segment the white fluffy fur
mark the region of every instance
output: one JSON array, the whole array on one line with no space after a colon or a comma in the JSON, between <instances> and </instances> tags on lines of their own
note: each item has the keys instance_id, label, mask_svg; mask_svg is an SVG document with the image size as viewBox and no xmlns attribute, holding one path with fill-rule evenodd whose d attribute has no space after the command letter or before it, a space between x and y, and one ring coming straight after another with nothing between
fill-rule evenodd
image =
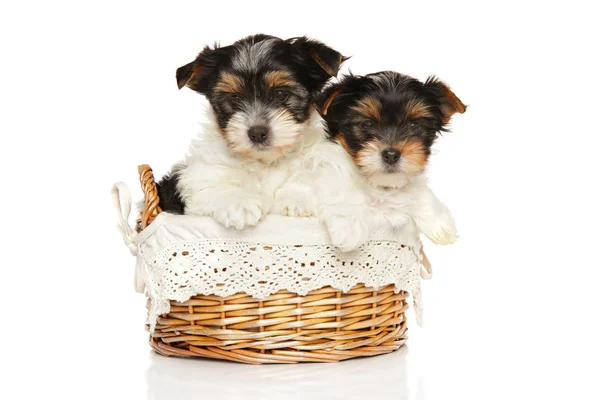
<instances>
[{"instance_id":1,"label":"white fluffy fur","mask_svg":"<svg viewBox=\"0 0 600 400\"><path fill-rule=\"evenodd\" d=\"M248 123L241 116L230 123L230 142L236 142L233 152L213 122L204 125L203 137L194 141L180 173L178 188L186 204L186 213L210 216L225 226L240 229L257 224L267 213L303 217L319 217L328 230L333 244L343 251L354 250L367 241L371 232L386 226L399 227L414 223L418 229L436 243L443 244L452 243L456 237L454 222L447 208L438 200L427 186L424 176L406 176L404 181L398 179L400 174L392 174L396 179L393 186L383 174L375 174L378 178L365 179L341 146L326 139L320 116L315 112L307 123L300 126L295 125L284 115L272 116L273 130L284 133L277 138L275 149L266 151L263 158L256 156L236 130L245 131Z\"/></svg>"},{"instance_id":2,"label":"white fluffy fur","mask_svg":"<svg viewBox=\"0 0 600 400\"><path fill-rule=\"evenodd\" d=\"M310 195L308 186L292 183L285 185L292 173L303 160L300 156L320 138L324 135L318 115L314 115L306 124L297 124L285 113L271 115L271 128L274 133L274 142L269 149L262 151L252 149L246 138L246 132L250 116L238 115L230 122L226 134L229 145L216 127L216 123L212 117L210 123L204 124L202 137L193 141L180 174L178 189L186 205L186 214L204 215L213 217L225 226L241 229L247 226L254 226L269 212L287 215L302 216L315 216L314 196Z\"/></svg>"},{"instance_id":3,"label":"white fluffy fur","mask_svg":"<svg viewBox=\"0 0 600 400\"><path fill-rule=\"evenodd\" d=\"M374 224L390 224L395 227L414 222L419 230L435 243L440 244L451 244L456 240L457 236L455 224L450 212L446 206L436 197L428 186L424 174L410 177L403 187L387 188L372 186L368 189Z\"/></svg>"},{"instance_id":4,"label":"white fluffy fur","mask_svg":"<svg viewBox=\"0 0 600 400\"><path fill-rule=\"evenodd\" d=\"M357 175L352 175L353 182L352 191L344 192L342 188L333 186L333 190L339 192L341 198L339 206L343 209L347 204L345 199L352 197L357 190L364 193L364 197L355 197L360 201L365 201L359 208L366 210L359 214L359 218L366 218L366 223L369 231L387 227L399 228L411 224L434 242L438 244L449 244L454 242L457 238L455 223L448 208L436 197L427 185L426 179L421 167L414 165L410 157L401 157L400 161L394 172L387 172L381 156L382 147L375 143L360 151L357 161L360 167L360 175L349 155L339 147L338 153L341 152L336 161L339 165L338 169L354 169ZM333 238L342 234L335 232L340 222L336 220L334 224L327 224ZM356 248L355 243L347 242L339 246L347 250ZM365 232L360 228L357 235L362 238ZM326 198L322 200L328 203L331 199ZM347 214L345 218L354 218ZM354 242L360 242L357 237ZM336 181L329 184L335 185Z\"/></svg>"},{"instance_id":5,"label":"white fluffy fur","mask_svg":"<svg viewBox=\"0 0 600 400\"><path fill-rule=\"evenodd\" d=\"M447 207L430 190L423 174L412 175L402 171L394 174L386 174L374 171L367 179L363 172L358 170L349 155L338 145L327 140L317 143L309 152L308 157L316 165L315 169L305 169L311 178L311 185L317 194L319 217L328 229L333 244L343 251L352 251L366 242L372 232L384 228L404 228L411 227L421 232L437 244L449 244L455 241L457 236L454 221Z\"/></svg>"}]
</instances>

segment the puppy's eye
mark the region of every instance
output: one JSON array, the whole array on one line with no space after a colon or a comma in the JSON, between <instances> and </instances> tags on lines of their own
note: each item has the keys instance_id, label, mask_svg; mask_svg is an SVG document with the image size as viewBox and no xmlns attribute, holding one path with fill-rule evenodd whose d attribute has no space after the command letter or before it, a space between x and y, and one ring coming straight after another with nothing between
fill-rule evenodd
<instances>
[{"instance_id":1,"label":"puppy's eye","mask_svg":"<svg viewBox=\"0 0 600 400\"><path fill-rule=\"evenodd\" d=\"M360 125L362 129L366 130L372 127L373 126L373 122L369 120L364 120Z\"/></svg>"},{"instance_id":2,"label":"puppy's eye","mask_svg":"<svg viewBox=\"0 0 600 400\"><path fill-rule=\"evenodd\" d=\"M274 95L275 100L279 102L284 102L288 100L289 96L288 92L282 89L277 89L279 90L275 90Z\"/></svg>"}]
</instances>

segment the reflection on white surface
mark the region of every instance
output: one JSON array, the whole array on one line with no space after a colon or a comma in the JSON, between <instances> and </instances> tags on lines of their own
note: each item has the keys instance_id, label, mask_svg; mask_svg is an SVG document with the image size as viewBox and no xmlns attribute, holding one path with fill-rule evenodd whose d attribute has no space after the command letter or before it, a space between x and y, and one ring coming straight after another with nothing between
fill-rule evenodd
<instances>
[{"instance_id":1,"label":"reflection on white surface","mask_svg":"<svg viewBox=\"0 0 600 400\"><path fill-rule=\"evenodd\" d=\"M425 398L421 382L414 382L407 366L408 347L404 345L401 349L391 354L344 361L339 363L325 364L310 363L306 364L276 365L246 365L229 362L199 359L182 359L167 357L152 353L150 357L150 366L146 372L146 378L148 399L159 400L210 398L215 399L292 399L296 398L311 399L364 399L371 398L376 394L391 399L410 399L421 400Z\"/></svg>"}]
</instances>

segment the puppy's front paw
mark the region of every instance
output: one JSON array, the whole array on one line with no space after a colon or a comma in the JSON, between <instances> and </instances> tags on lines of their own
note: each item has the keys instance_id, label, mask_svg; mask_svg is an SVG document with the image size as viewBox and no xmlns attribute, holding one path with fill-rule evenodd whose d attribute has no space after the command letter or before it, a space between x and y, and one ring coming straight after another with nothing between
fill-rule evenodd
<instances>
[{"instance_id":1,"label":"puppy's front paw","mask_svg":"<svg viewBox=\"0 0 600 400\"><path fill-rule=\"evenodd\" d=\"M326 221L327 228L333 245L343 252L347 252L355 250L359 247L367 242L369 237L369 229L367 223L359 218L345 217L338 216L330 218Z\"/></svg>"},{"instance_id":2,"label":"puppy's front paw","mask_svg":"<svg viewBox=\"0 0 600 400\"><path fill-rule=\"evenodd\" d=\"M310 205L305 203L290 200L288 201L278 202L273 206L272 213L275 214L280 214L285 216L298 217L311 217L316 216L314 209L312 209Z\"/></svg>"},{"instance_id":3,"label":"puppy's front paw","mask_svg":"<svg viewBox=\"0 0 600 400\"><path fill-rule=\"evenodd\" d=\"M294 217L313 217L317 216L317 212L315 202L311 197L299 191L289 190L280 190L277 194L273 205L270 211L271 214L277 214Z\"/></svg>"},{"instance_id":4,"label":"puppy's front paw","mask_svg":"<svg viewBox=\"0 0 600 400\"><path fill-rule=\"evenodd\" d=\"M458 237L455 224L452 219L448 219L444 220L440 220L434 221L428 229L423 231L426 236L436 244L445 245L454 243Z\"/></svg>"},{"instance_id":5,"label":"puppy's front paw","mask_svg":"<svg viewBox=\"0 0 600 400\"><path fill-rule=\"evenodd\" d=\"M256 226L258 223L264 216L266 212L263 205L259 200L251 198L241 199L232 202L228 201L225 201L222 207L217 210L213 213L213 218L226 227L233 227L239 230L249 226Z\"/></svg>"},{"instance_id":6,"label":"puppy's front paw","mask_svg":"<svg viewBox=\"0 0 600 400\"><path fill-rule=\"evenodd\" d=\"M286 216L297 217L313 217L317 215L314 205L309 201L304 201L301 199L281 198L283 199L276 199L275 203L271 209L271 214L278 214Z\"/></svg>"}]
</instances>

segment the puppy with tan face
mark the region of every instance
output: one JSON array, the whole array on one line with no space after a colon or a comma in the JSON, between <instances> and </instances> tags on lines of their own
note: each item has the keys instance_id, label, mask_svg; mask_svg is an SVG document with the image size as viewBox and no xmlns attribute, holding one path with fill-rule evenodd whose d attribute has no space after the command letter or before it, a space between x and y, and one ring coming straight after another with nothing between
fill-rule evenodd
<instances>
[{"instance_id":1,"label":"puppy with tan face","mask_svg":"<svg viewBox=\"0 0 600 400\"><path fill-rule=\"evenodd\" d=\"M346 76L339 83L331 85L324 90L318 101L320 112L326 122L329 136L344 149L365 183L364 190L368 204L371 225L384 223L399 226L414 222L420 230L433 241L440 244L452 243L456 238L455 224L446 206L438 200L427 186L423 174L431 152L431 148L439 133L447 130L447 125L454 113L463 113L467 108L448 86L435 78L430 78L424 83L400 73L387 71L362 76Z\"/></svg>"},{"instance_id":2,"label":"puppy with tan face","mask_svg":"<svg viewBox=\"0 0 600 400\"><path fill-rule=\"evenodd\" d=\"M205 48L195 60L179 68L176 73L178 88L187 87L205 96L210 104L210 123L206 124L200 138L194 141L184 162L174 167L171 173L158 183L161 209L172 213L210 216L225 226L239 229L256 225L268 212L296 216L313 214L312 206L303 203L304 199L293 194L293 190L280 190L288 179L296 159L319 138L325 136L318 113L314 111L315 97L330 78L336 75L344 58L341 54L320 42L303 37L285 40L267 35L252 35L225 47Z\"/></svg>"}]
</instances>

